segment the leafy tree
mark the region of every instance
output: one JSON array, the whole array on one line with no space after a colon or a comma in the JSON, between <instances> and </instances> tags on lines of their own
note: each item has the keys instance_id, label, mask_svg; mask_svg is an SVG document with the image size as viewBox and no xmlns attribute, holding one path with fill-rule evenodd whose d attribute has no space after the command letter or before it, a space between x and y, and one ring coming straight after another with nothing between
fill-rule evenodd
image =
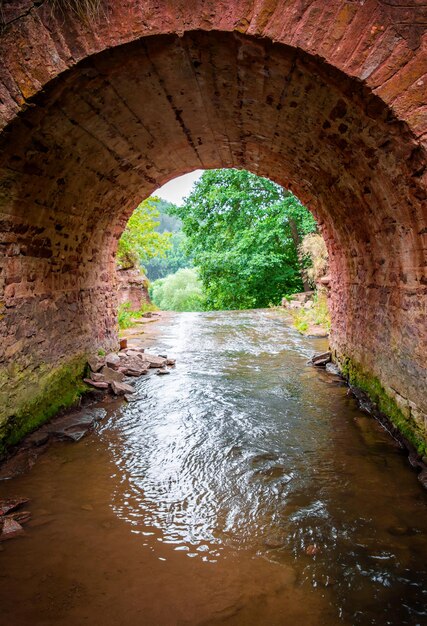
<instances>
[{"instance_id":1,"label":"leafy tree","mask_svg":"<svg viewBox=\"0 0 427 626\"><path fill-rule=\"evenodd\" d=\"M174 273L180 269L192 266L192 260L191 256L188 252L187 245L187 238L180 229L178 232L172 232L170 240L171 246L162 257L158 256L151 259L146 265L146 273L150 282Z\"/></svg>"},{"instance_id":2,"label":"leafy tree","mask_svg":"<svg viewBox=\"0 0 427 626\"><path fill-rule=\"evenodd\" d=\"M176 206L172 203L161 198L155 197L152 198L159 212L159 223L155 230L161 233L166 231L172 233L178 232L182 230L182 222L174 213Z\"/></svg>"},{"instance_id":3,"label":"leafy tree","mask_svg":"<svg viewBox=\"0 0 427 626\"><path fill-rule=\"evenodd\" d=\"M153 302L162 310L185 311L202 311L205 307L205 297L202 285L194 268L179 269L176 273L153 282L150 288L150 296Z\"/></svg>"},{"instance_id":4,"label":"leafy tree","mask_svg":"<svg viewBox=\"0 0 427 626\"><path fill-rule=\"evenodd\" d=\"M155 229L159 224L158 218L160 214L156 204L160 199L154 197L150 197L142 202L135 210L130 218L118 244L117 259L118 264L123 268L130 268L136 265L145 265L149 259L158 256L162 257L171 246L170 238L171 234L167 232L159 233Z\"/></svg>"},{"instance_id":5,"label":"leafy tree","mask_svg":"<svg viewBox=\"0 0 427 626\"><path fill-rule=\"evenodd\" d=\"M303 235L316 230L314 218L295 196L270 180L256 176L246 171L230 169L205 171L182 207L177 207L174 211L183 221L183 230L187 237L187 249L191 251L207 296L206 309L235 309L259 307L278 302L285 293L293 293L302 289L301 263L298 254L298 244Z\"/></svg>"}]
</instances>

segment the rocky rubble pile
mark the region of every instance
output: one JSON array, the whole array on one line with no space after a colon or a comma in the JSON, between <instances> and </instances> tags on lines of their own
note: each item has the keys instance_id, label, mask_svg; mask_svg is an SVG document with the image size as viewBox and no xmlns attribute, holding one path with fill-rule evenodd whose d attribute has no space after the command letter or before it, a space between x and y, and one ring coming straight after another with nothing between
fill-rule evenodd
<instances>
[{"instance_id":1,"label":"rocky rubble pile","mask_svg":"<svg viewBox=\"0 0 427 626\"><path fill-rule=\"evenodd\" d=\"M316 292L312 290L313 291L309 291L293 294L290 300L283 298L281 302L282 307L292 309L300 309L302 308L307 309L312 308L314 303L313 298Z\"/></svg>"},{"instance_id":2,"label":"rocky rubble pile","mask_svg":"<svg viewBox=\"0 0 427 626\"><path fill-rule=\"evenodd\" d=\"M32 514L28 511L15 511L20 507L28 502L28 499L22 498L15 498L13 499L6 499L0 500L0 542L6 540L10 539L22 534L24 531L22 525L30 520Z\"/></svg>"},{"instance_id":3,"label":"rocky rubble pile","mask_svg":"<svg viewBox=\"0 0 427 626\"><path fill-rule=\"evenodd\" d=\"M121 395L130 394L135 391L134 387L124 380L127 377L139 377L147 374L150 369L157 369L157 374L169 374L169 368L175 365L175 360L162 355L147 354L143 348L125 348L116 353L110 353L104 357L100 356L96 356L89 359L88 363L90 370L90 376L83 381L97 389L106 390L111 390L114 395Z\"/></svg>"}]
</instances>

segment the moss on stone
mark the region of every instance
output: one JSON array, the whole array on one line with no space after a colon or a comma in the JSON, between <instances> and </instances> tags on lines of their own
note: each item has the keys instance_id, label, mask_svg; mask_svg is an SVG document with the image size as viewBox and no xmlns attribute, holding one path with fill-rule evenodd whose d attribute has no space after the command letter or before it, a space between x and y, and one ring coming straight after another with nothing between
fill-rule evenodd
<instances>
[{"instance_id":1,"label":"moss on stone","mask_svg":"<svg viewBox=\"0 0 427 626\"><path fill-rule=\"evenodd\" d=\"M9 447L16 444L26 435L48 420L60 410L71 406L76 403L82 394L88 390L88 386L83 383L82 379L86 366L86 358L83 354L51 370L46 365L39 375L39 383L37 392L33 398L22 405L17 413L5 421L0 428L0 458L4 455Z\"/></svg>"},{"instance_id":2,"label":"moss on stone","mask_svg":"<svg viewBox=\"0 0 427 626\"><path fill-rule=\"evenodd\" d=\"M351 385L360 389L366 393L372 402L374 402L380 412L387 417L390 421L398 430L417 450L420 455L427 453L427 441L426 434L411 417L409 410L406 416L397 403L386 391L378 378L368 372L347 357L337 359L343 375Z\"/></svg>"}]
</instances>

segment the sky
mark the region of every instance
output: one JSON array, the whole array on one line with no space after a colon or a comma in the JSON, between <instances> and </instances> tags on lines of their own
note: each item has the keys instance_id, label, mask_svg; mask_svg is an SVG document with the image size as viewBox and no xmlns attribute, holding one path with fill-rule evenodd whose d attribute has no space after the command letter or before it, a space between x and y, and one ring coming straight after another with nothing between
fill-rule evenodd
<instances>
[{"instance_id":1,"label":"sky","mask_svg":"<svg viewBox=\"0 0 427 626\"><path fill-rule=\"evenodd\" d=\"M203 174L203 170L196 170L194 171L174 179L170 181L155 191L152 195L158 196L176 205L181 205L183 198L189 195L193 185L201 176Z\"/></svg>"}]
</instances>

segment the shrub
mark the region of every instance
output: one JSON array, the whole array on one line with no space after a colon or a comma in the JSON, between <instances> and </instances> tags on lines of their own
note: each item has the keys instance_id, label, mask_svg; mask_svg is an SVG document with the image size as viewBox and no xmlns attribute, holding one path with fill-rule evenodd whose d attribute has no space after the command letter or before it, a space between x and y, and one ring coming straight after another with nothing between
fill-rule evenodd
<instances>
[{"instance_id":1,"label":"shrub","mask_svg":"<svg viewBox=\"0 0 427 626\"><path fill-rule=\"evenodd\" d=\"M176 311L201 311L205 309L205 297L202 285L198 277L197 271L193 268L179 269L176 273L153 282L150 289L150 295L153 301L160 309Z\"/></svg>"}]
</instances>

